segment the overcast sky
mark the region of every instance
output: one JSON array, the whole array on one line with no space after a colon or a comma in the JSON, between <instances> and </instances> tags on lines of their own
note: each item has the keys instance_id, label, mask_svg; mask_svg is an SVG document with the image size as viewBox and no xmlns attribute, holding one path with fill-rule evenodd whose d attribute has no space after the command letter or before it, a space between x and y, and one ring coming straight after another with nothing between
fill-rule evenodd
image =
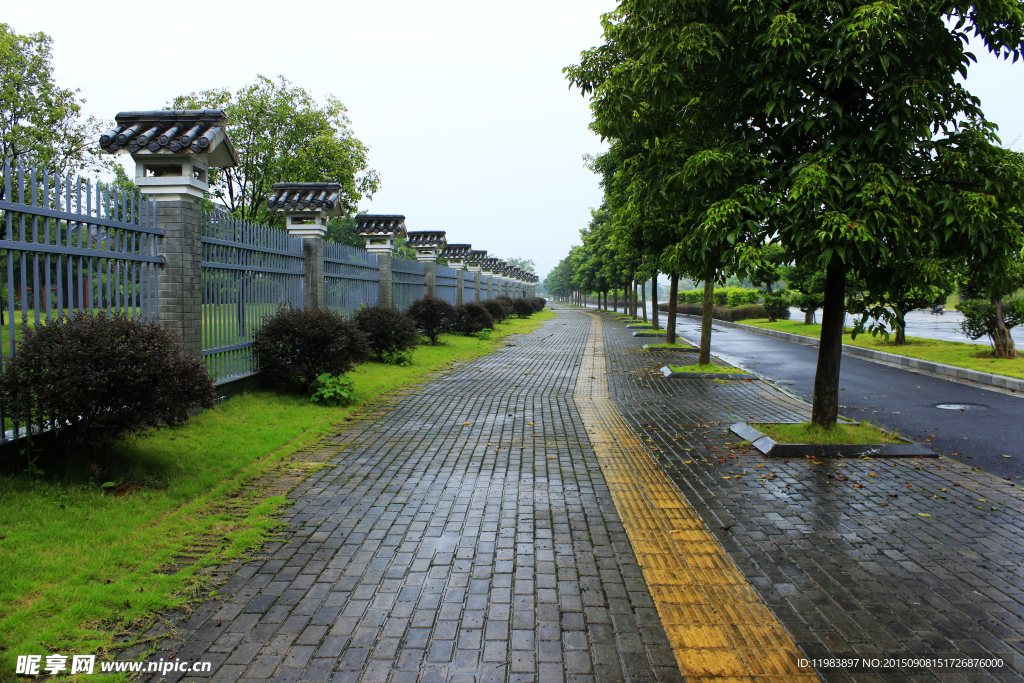
<instances>
[{"instance_id":1,"label":"overcast sky","mask_svg":"<svg viewBox=\"0 0 1024 683\"><path fill-rule=\"evenodd\" d=\"M582 156L605 148L587 128L589 109L578 92L568 90L561 68L577 61L580 51L601 42L599 15L615 6L614 0L520 0L513 2L392 0L273 3L225 2L192 6L124 6L52 0L45 3L20 3L4 10L4 19L19 33L43 31L54 38L55 72L62 86L81 88L87 112L109 120L119 111L157 109L178 94L217 87L236 89L259 75L286 77L320 97L332 92L348 106L355 135L370 146L370 162L382 178L382 191L359 207L373 213L403 213L411 230L446 230L449 242L467 242L502 256L534 259L542 276L566 254L601 198L596 176L583 167ZM1002 63L977 51L980 63L973 68L967 86L980 97L988 118L999 124L1003 143L1024 150L1024 62Z\"/></svg>"}]
</instances>

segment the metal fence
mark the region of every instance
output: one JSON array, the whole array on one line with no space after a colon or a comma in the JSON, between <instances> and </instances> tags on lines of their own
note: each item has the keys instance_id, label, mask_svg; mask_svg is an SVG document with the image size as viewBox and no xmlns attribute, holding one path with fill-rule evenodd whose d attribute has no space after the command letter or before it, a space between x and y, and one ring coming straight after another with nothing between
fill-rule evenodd
<instances>
[{"instance_id":1,"label":"metal fence","mask_svg":"<svg viewBox=\"0 0 1024 683\"><path fill-rule=\"evenodd\" d=\"M444 300L453 305L457 304L458 284L458 271L453 268L437 265L435 268L435 293L437 298Z\"/></svg>"},{"instance_id":2,"label":"metal fence","mask_svg":"<svg viewBox=\"0 0 1024 683\"><path fill-rule=\"evenodd\" d=\"M6 340L6 345L0 340L3 355L12 356L24 330L81 311L91 314L120 313L141 319L156 320L158 312L158 264L163 262L156 249L158 237L164 233L154 227L155 208L153 202L121 188L60 175L4 161L0 237L0 302L0 333ZM27 429L0 415L4 427L0 432L0 443L27 433Z\"/></svg>"},{"instance_id":3,"label":"metal fence","mask_svg":"<svg viewBox=\"0 0 1024 683\"><path fill-rule=\"evenodd\" d=\"M467 271L463 275L463 301L467 303L470 302L475 301L475 284L478 273Z\"/></svg>"},{"instance_id":4,"label":"metal fence","mask_svg":"<svg viewBox=\"0 0 1024 683\"><path fill-rule=\"evenodd\" d=\"M378 259L376 254L368 252L362 248L328 242L325 246L324 266L325 270L326 305L331 309L343 315L349 316L362 305L372 306L377 303L379 278Z\"/></svg>"},{"instance_id":5,"label":"metal fence","mask_svg":"<svg viewBox=\"0 0 1024 683\"><path fill-rule=\"evenodd\" d=\"M208 369L217 381L241 378L256 371L252 350L254 334L264 316L274 313L281 305L303 307L303 246L300 238L291 236L284 231L233 218L220 211L204 212L202 236L202 281L203 291L202 324L203 355Z\"/></svg>"},{"instance_id":6,"label":"metal fence","mask_svg":"<svg viewBox=\"0 0 1024 683\"><path fill-rule=\"evenodd\" d=\"M424 297L425 273L425 267L423 263L404 259L392 258L392 299L395 307L403 311L416 300Z\"/></svg>"}]
</instances>

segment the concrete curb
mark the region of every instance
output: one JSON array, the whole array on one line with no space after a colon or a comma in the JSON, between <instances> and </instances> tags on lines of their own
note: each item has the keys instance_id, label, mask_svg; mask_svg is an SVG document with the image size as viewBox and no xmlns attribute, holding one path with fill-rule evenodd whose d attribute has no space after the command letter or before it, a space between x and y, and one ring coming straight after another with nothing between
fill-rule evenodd
<instances>
[{"instance_id":1,"label":"concrete curb","mask_svg":"<svg viewBox=\"0 0 1024 683\"><path fill-rule=\"evenodd\" d=\"M872 362L914 370L929 374L1014 392L1024 392L1024 380L947 365L843 344L843 354ZM818 339L775 330L719 320L714 320L712 324L739 329L757 334L814 347L818 347ZM697 316L686 315L681 317L700 320Z\"/></svg>"}]
</instances>

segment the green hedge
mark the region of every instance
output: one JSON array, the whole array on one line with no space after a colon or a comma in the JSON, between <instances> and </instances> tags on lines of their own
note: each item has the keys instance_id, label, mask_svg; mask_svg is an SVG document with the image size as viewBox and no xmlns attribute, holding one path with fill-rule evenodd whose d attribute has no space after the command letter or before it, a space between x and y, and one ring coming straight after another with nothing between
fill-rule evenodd
<instances>
[{"instance_id":1,"label":"green hedge","mask_svg":"<svg viewBox=\"0 0 1024 683\"><path fill-rule=\"evenodd\" d=\"M761 298L761 294L758 290L734 287L716 288L713 294L713 299L715 306L734 308L738 307L758 304ZM703 289L686 290L679 293L679 303L703 305Z\"/></svg>"}]
</instances>

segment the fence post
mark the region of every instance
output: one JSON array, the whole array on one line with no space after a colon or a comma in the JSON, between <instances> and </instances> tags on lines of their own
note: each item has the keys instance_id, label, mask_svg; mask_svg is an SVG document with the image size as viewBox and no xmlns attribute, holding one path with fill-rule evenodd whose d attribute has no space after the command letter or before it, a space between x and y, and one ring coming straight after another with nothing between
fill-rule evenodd
<instances>
[{"instance_id":1,"label":"fence post","mask_svg":"<svg viewBox=\"0 0 1024 683\"><path fill-rule=\"evenodd\" d=\"M393 305L392 288L392 262L395 240L406 237L405 217L401 215L379 215L363 214L356 216L356 233L362 235L366 240L366 251L377 254L379 284L377 304L387 306Z\"/></svg>"},{"instance_id":2,"label":"fence post","mask_svg":"<svg viewBox=\"0 0 1024 683\"><path fill-rule=\"evenodd\" d=\"M172 333L183 345L187 353L194 356L202 357L202 282L201 271L202 243L202 213L200 205L189 199L182 199L165 194L156 194L156 223L164 232L158 243L158 253L166 259L158 280L158 316L160 325ZM147 187L141 186L141 192L146 193Z\"/></svg>"},{"instance_id":3,"label":"fence post","mask_svg":"<svg viewBox=\"0 0 1024 683\"><path fill-rule=\"evenodd\" d=\"M407 233L408 237L406 245L416 250L416 260L424 264L424 281L425 295L434 298L436 294L436 260L447 244L445 231L412 231Z\"/></svg>"},{"instance_id":4,"label":"fence post","mask_svg":"<svg viewBox=\"0 0 1024 683\"><path fill-rule=\"evenodd\" d=\"M480 302L490 297L482 296L482 279L484 275L482 267L487 255L486 250L471 250L466 260L467 268L475 274L474 291L475 301Z\"/></svg>"},{"instance_id":5,"label":"fence post","mask_svg":"<svg viewBox=\"0 0 1024 683\"><path fill-rule=\"evenodd\" d=\"M158 282L158 315L160 324L177 338L189 354L201 357L203 349L203 300L202 255L203 212L199 203L209 190L208 169L232 167L238 163L238 157L226 133L226 116L219 110L121 112L115 116L115 127L103 135L100 141L105 151L114 155L123 149L129 152L136 164L135 182L141 193L156 199L156 223L165 233L158 243L158 253L165 258ZM171 139L159 134L173 128L183 134Z\"/></svg>"},{"instance_id":6,"label":"fence post","mask_svg":"<svg viewBox=\"0 0 1024 683\"><path fill-rule=\"evenodd\" d=\"M341 185L337 183L274 183L267 208L285 215L287 233L302 240L304 258L303 307L308 310L327 308L325 275L326 233L328 216L339 216L343 213L340 198Z\"/></svg>"},{"instance_id":7,"label":"fence post","mask_svg":"<svg viewBox=\"0 0 1024 683\"><path fill-rule=\"evenodd\" d=\"M472 249L471 244L446 244L445 248L440 252L439 257L447 260L449 266L457 270L456 281L457 279L456 305L461 305L465 303L464 298L464 291L466 260L470 256Z\"/></svg>"}]
</instances>

